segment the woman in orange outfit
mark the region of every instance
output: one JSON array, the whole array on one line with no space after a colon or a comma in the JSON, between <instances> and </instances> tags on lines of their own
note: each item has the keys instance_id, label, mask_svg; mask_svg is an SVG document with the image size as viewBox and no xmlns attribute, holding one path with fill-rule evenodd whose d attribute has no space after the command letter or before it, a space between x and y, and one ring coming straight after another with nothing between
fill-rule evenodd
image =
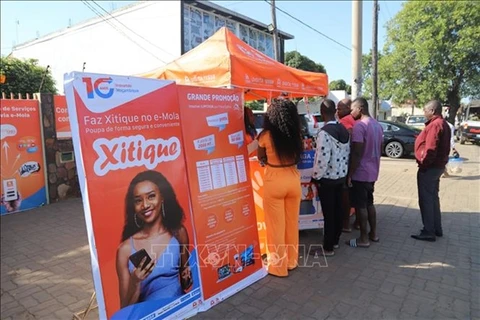
<instances>
[{"instance_id":1,"label":"woman in orange outfit","mask_svg":"<svg viewBox=\"0 0 480 320\"><path fill-rule=\"evenodd\" d=\"M298 267L298 251L299 233L298 224L301 195L301 188L300 175L297 167L303 147L299 118L296 107L290 100L275 100L269 107L265 116L264 129L259 136L258 159L266 165L264 180L264 190L263 203L266 227L268 255L268 271L271 275L283 277L288 276L288 271Z\"/></svg>"}]
</instances>

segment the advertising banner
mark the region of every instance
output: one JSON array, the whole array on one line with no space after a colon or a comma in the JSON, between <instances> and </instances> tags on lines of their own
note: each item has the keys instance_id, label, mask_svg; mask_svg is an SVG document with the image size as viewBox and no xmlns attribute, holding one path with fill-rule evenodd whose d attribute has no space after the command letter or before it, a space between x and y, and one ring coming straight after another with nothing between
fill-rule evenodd
<instances>
[{"instance_id":1,"label":"advertising banner","mask_svg":"<svg viewBox=\"0 0 480 320\"><path fill-rule=\"evenodd\" d=\"M253 43L253 47L272 58L274 58L273 53L273 48L272 44L273 38L271 34L266 30L262 31L254 29L249 30L249 26L224 17L224 16L207 11L199 9L194 5L182 2L183 4L183 37L184 41L183 46L183 52L186 52L193 48L194 48L207 39L217 31L223 27L225 27L238 36L242 35L241 39L247 43ZM268 51L266 46L265 39L270 38L270 50ZM250 36L253 31L256 35Z\"/></svg>"},{"instance_id":2,"label":"advertising banner","mask_svg":"<svg viewBox=\"0 0 480 320\"><path fill-rule=\"evenodd\" d=\"M195 311L201 303L200 283L189 199L189 195L176 86L172 81L167 81L74 72L65 76L65 89L84 208L92 261L94 281L101 319L153 319L171 316L182 317Z\"/></svg>"},{"instance_id":3,"label":"advertising banner","mask_svg":"<svg viewBox=\"0 0 480 320\"><path fill-rule=\"evenodd\" d=\"M203 42L202 29L202 12L199 10L195 8L190 8L190 48L194 48Z\"/></svg>"},{"instance_id":4,"label":"advertising banner","mask_svg":"<svg viewBox=\"0 0 480 320\"><path fill-rule=\"evenodd\" d=\"M55 123L57 135L57 139L71 139L72 136L68 114L67 105L65 96L55 95L54 98Z\"/></svg>"},{"instance_id":5,"label":"advertising banner","mask_svg":"<svg viewBox=\"0 0 480 320\"><path fill-rule=\"evenodd\" d=\"M315 151L312 147L310 139L304 139L305 149L301 155L301 159L297 167L300 173L302 190L302 197L300 206L299 227L300 230L308 229L323 228L323 223L324 223L321 205L317 188L311 181L313 173L313 168L315 155Z\"/></svg>"},{"instance_id":6,"label":"advertising banner","mask_svg":"<svg viewBox=\"0 0 480 320\"><path fill-rule=\"evenodd\" d=\"M190 15L190 11L188 8L184 8L183 13L183 52L188 52L191 48L190 29L191 21Z\"/></svg>"},{"instance_id":7,"label":"advertising banner","mask_svg":"<svg viewBox=\"0 0 480 320\"><path fill-rule=\"evenodd\" d=\"M237 90L178 86L185 150L193 211L198 255L201 266L201 278L204 301L203 310L221 301L265 276L266 272L262 266L252 190L249 173L249 164L246 144L244 140L243 107L242 91Z\"/></svg>"},{"instance_id":8,"label":"advertising banner","mask_svg":"<svg viewBox=\"0 0 480 320\"><path fill-rule=\"evenodd\" d=\"M215 30L213 31L216 31L222 27L224 27L226 25L226 21L223 17L215 16Z\"/></svg>"},{"instance_id":9,"label":"advertising banner","mask_svg":"<svg viewBox=\"0 0 480 320\"><path fill-rule=\"evenodd\" d=\"M205 40L207 39L214 34L215 30L215 24L214 17L213 15L206 12L203 12L203 40Z\"/></svg>"},{"instance_id":10,"label":"advertising banner","mask_svg":"<svg viewBox=\"0 0 480 320\"><path fill-rule=\"evenodd\" d=\"M0 187L1 192L0 215L22 211L41 206L47 203L47 193L45 181L45 169L43 143L40 124L39 100L8 100L0 99L0 110L1 128L0 145L1 182Z\"/></svg>"}]
</instances>

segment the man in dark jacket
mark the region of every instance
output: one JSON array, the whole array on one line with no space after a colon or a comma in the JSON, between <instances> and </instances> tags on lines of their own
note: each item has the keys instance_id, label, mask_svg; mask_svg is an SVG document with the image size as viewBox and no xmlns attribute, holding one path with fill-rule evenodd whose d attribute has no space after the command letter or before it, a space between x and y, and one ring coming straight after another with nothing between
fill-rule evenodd
<instances>
[{"instance_id":1,"label":"man in dark jacket","mask_svg":"<svg viewBox=\"0 0 480 320\"><path fill-rule=\"evenodd\" d=\"M317 145L313 170L313 181L317 186L324 217L324 236L323 253L327 256L334 256L334 251L338 246L342 229L344 205L349 205L342 202L342 193L348 171L348 167L350 150L350 139L349 134L345 127L336 121L335 116L336 110L334 101L326 98L322 103L320 109L322 117L326 123L322 129L318 132L316 141ZM320 250L313 250L309 253L315 255L321 254Z\"/></svg>"},{"instance_id":2,"label":"man in dark jacket","mask_svg":"<svg viewBox=\"0 0 480 320\"><path fill-rule=\"evenodd\" d=\"M337 116L340 123L346 128L350 135L352 134L353 127L355 123L355 120L351 114L351 101L348 97L338 102L337 107ZM352 208L351 209L350 193L350 189L346 183L343 190L343 195L344 211L344 216L342 232L351 233L350 222L350 215ZM357 220L354 223L354 227L359 230L359 224Z\"/></svg>"},{"instance_id":3,"label":"man in dark jacket","mask_svg":"<svg viewBox=\"0 0 480 320\"><path fill-rule=\"evenodd\" d=\"M418 235L412 235L412 238L425 241L436 241L436 237L443 237L439 196L438 197L440 178L445 169L448 159L450 148L451 131L446 121L442 116L442 106L439 101L433 100L424 105L424 113L427 120L424 129L415 141L415 155L418 165L417 180L419 204L424 227Z\"/></svg>"}]
</instances>

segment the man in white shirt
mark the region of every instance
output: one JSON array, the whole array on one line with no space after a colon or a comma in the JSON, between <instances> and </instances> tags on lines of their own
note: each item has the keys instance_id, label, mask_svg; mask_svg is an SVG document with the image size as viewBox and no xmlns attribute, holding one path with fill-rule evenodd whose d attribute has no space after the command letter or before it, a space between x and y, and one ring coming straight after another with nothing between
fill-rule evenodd
<instances>
[{"instance_id":1,"label":"man in white shirt","mask_svg":"<svg viewBox=\"0 0 480 320\"><path fill-rule=\"evenodd\" d=\"M350 137L349 133L345 127L336 121L335 116L336 110L335 103L329 99L325 99L320 106L320 110L323 118L326 124L322 128L317 134L315 159L313 170L313 177L312 181L317 185L324 218L324 236L323 253L327 256L334 256L334 248L338 248L339 239L342 232L344 205L348 205L342 201L343 187L346 182L346 178L348 171L350 148ZM315 255L322 254L320 250L312 250L310 254Z\"/></svg>"}]
</instances>

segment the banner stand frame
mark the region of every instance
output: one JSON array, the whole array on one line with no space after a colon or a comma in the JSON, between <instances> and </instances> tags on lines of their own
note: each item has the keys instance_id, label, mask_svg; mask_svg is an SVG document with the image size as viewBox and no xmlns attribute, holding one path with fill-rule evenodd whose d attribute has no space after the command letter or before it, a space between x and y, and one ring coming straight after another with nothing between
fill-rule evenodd
<instances>
[{"instance_id":1,"label":"banner stand frame","mask_svg":"<svg viewBox=\"0 0 480 320\"><path fill-rule=\"evenodd\" d=\"M83 320L88 316L89 312L97 308L98 308L98 304L96 305L94 305L94 303L96 299L96 293L97 292L93 291L89 302L85 310L78 312L73 314L73 320Z\"/></svg>"}]
</instances>

